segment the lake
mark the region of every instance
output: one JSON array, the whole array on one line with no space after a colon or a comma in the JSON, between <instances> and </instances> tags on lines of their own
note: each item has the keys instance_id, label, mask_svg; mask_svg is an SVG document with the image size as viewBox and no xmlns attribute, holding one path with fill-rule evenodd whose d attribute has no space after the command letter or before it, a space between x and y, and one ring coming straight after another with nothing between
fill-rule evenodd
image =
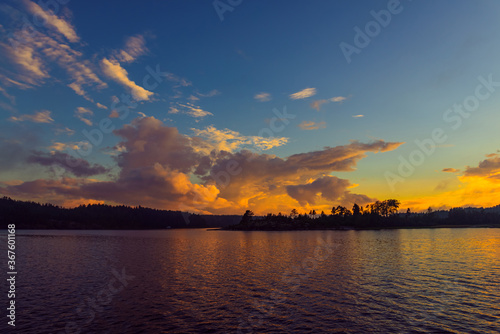
<instances>
[{"instance_id":1,"label":"lake","mask_svg":"<svg viewBox=\"0 0 500 334\"><path fill-rule=\"evenodd\" d=\"M500 229L470 228L466 229L424 229L361 231L327 231L255 232L206 230L202 229L137 231L17 231L16 333L378 333L492 333L500 331ZM0 330L7 328L4 314ZM6 245L5 233L1 235L2 245ZM9 290L3 279L3 291Z\"/></svg>"}]
</instances>

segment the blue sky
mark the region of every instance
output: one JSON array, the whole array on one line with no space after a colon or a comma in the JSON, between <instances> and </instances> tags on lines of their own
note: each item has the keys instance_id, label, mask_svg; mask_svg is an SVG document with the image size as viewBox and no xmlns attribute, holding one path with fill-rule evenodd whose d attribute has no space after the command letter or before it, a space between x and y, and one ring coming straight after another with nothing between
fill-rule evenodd
<instances>
[{"instance_id":1,"label":"blue sky","mask_svg":"<svg viewBox=\"0 0 500 334\"><path fill-rule=\"evenodd\" d=\"M481 191L491 194L496 191L496 183L482 184L495 179L498 145L496 141L500 95L494 92L455 130L442 118L445 111L474 93L480 76L500 81L499 3L495 1L271 1L144 1L140 2L106 1L53 1L57 6L45 7L42 1L4 1L0 6L0 95L2 155L0 175L2 193L16 197L51 200L66 206L88 201L149 205L164 208L181 208L202 212L226 212L254 205L257 211L274 209L262 206L260 199L267 191L258 187L255 175L242 175L246 182L233 182L234 187L247 187L259 196L237 196L217 184L211 189L210 177L194 171L204 160L211 159L210 174L222 163L208 153L225 151L236 156L245 148L267 157L274 155L282 159L301 153L322 152L328 147L350 147L351 141L394 143L375 155L372 148L355 151L361 155L352 161L350 156L328 156L349 161L349 168L326 167L313 173L310 166L278 182L269 202L284 210L294 206L308 209L314 206L325 208L333 201L349 205L352 200L345 192L363 195L364 201L397 196L418 210L430 204L440 206L494 204L484 198L467 197L470 184L481 184ZM165 187L172 187L174 177L187 177L191 194L181 200L168 191L142 203L140 196L127 198L96 195L82 186L89 183L107 182L119 187L129 171L123 161L128 160L135 134L104 133L102 143L94 146L91 154L82 155L87 139L83 131L98 130L101 119L108 119L114 129L175 129L198 155L190 168L178 169L170 161L150 160L140 171L159 165L166 170ZM390 186L386 172L397 172L400 156L407 159L416 148L414 141L429 138L434 128L442 128L448 137L413 173L395 186ZM372 12L387 12L389 7L395 10L386 26L373 34L368 45L351 55L349 63L340 47L341 42L355 46L356 26L363 31L374 18ZM72 170L62 165L62 173L54 175L57 154L66 154L85 161L95 173ZM138 103L124 119L117 118L115 99L122 99L124 93ZM276 110L284 111L293 117L278 125L271 142L263 129L269 129ZM350 184L334 195L313 181L321 179L330 186L338 178L348 180ZM308 201L291 194L291 185L314 189L317 200ZM214 195L202 205L189 198L198 187L210 188ZM144 78L157 68L162 74L160 82ZM469 171L482 163L489 166L480 176ZM69 183L75 184L68 201L61 199ZM143 150L154 136L142 139ZM37 29L28 35L26 22ZM162 154L162 149L149 152L153 156ZM441 172L446 168L455 168L455 173ZM176 159L187 158L179 153Z\"/></svg>"}]
</instances>

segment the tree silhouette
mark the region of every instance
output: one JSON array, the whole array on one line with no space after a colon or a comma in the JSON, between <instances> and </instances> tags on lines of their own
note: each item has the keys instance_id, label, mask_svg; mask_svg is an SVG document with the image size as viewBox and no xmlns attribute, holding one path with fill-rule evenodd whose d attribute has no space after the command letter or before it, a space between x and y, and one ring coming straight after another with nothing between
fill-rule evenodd
<instances>
[{"instance_id":1,"label":"tree silhouette","mask_svg":"<svg viewBox=\"0 0 500 334\"><path fill-rule=\"evenodd\" d=\"M355 216L357 216L361 214L361 209L359 205L355 203L354 204L352 208L352 214Z\"/></svg>"}]
</instances>

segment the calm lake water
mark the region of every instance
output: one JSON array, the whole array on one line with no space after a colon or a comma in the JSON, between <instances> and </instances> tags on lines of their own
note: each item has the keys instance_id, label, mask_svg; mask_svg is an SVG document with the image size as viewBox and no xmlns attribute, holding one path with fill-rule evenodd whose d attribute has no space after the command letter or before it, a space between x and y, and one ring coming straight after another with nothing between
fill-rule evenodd
<instances>
[{"instance_id":1,"label":"calm lake water","mask_svg":"<svg viewBox=\"0 0 500 334\"><path fill-rule=\"evenodd\" d=\"M424 229L416 230L264 232L208 231L200 230L125 231L17 231L17 310L16 333L430 333L500 333L500 229ZM4 311L0 331L5 332L7 319ZM1 237L2 246L7 243L4 233ZM2 291L8 290L3 279ZM4 306L6 297L2 292Z\"/></svg>"}]
</instances>

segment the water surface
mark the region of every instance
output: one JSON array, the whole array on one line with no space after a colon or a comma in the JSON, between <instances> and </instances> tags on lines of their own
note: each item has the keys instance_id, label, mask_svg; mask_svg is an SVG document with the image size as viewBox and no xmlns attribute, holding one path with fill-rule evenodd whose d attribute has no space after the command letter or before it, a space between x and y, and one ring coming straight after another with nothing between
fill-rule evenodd
<instances>
[{"instance_id":1,"label":"water surface","mask_svg":"<svg viewBox=\"0 0 500 334\"><path fill-rule=\"evenodd\" d=\"M256 232L189 230L131 231L17 231L18 262L17 333L301 333L426 333L492 333L500 331L500 229L428 229L410 230ZM2 244L6 245L6 237L1 235ZM7 328L4 320L0 329Z\"/></svg>"}]
</instances>

